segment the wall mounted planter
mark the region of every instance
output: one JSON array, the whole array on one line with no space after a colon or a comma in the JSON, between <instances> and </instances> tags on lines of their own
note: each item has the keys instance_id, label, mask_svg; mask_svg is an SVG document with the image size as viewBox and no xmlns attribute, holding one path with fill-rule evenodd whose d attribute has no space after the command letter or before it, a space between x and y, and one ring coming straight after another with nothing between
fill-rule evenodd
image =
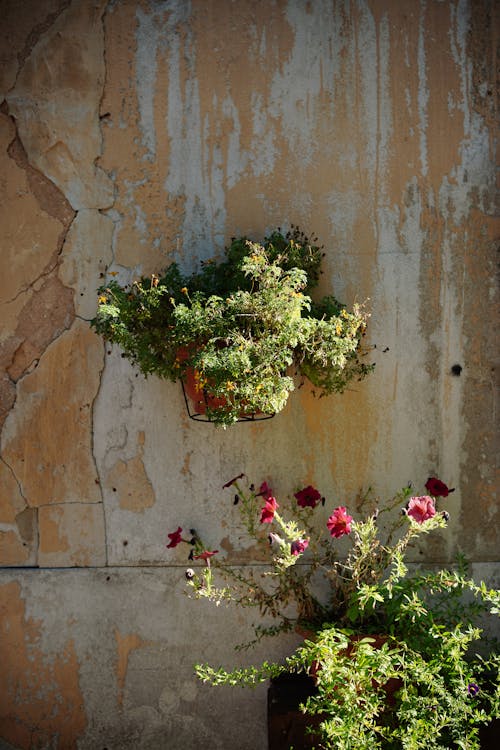
<instances>
[{"instance_id":1,"label":"wall mounted planter","mask_svg":"<svg viewBox=\"0 0 500 750\"><path fill-rule=\"evenodd\" d=\"M189 418L193 420L213 423L215 421L211 417L211 411L217 409L224 407L227 403L226 399L213 396L207 388L200 388L195 374L194 370L187 370L181 382L182 389L186 407ZM252 413L241 412L236 422L253 422L271 419L275 414L263 414L262 412Z\"/></svg>"},{"instance_id":2,"label":"wall mounted planter","mask_svg":"<svg viewBox=\"0 0 500 750\"><path fill-rule=\"evenodd\" d=\"M315 303L309 295L319 279L322 251L297 230L284 235L276 231L261 244L242 238L233 240L226 252L227 258L222 263L205 262L199 272L185 277L174 262L161 276L154 274L123 286L112 280L99 289L98 310L90 325L106 340L117 343L128 358L146 375L156 374L173 382L181 381L188 400L194 400L194 407L187 410L191 418L227 427L234 423L266 419L282 410L295 386L288 372L292 369L311 382L318 395L343 392L349 383L364 378L374 367L362 361L366 351L362 344L368 315L358 303L349 311L330 294ZM198 375L197 392L192 394L190 368ZM217 396L211 401L210 391Z\"/></svg>"}]
</instances>

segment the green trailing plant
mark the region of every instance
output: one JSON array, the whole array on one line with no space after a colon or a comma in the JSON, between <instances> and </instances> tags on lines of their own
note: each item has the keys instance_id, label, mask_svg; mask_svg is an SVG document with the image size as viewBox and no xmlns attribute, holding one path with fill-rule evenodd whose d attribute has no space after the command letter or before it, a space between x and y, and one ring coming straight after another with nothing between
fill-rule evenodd
<instances>
[{"instance_id":1,"label":"green trailing plant","mask_svg":"<svg viewBox=\"0 0 500 750\"><path fill-rule=\"evenodd\" d=\"M97 316L90 323L106 340L120 345L124 353L146 376L152 374L173 381L194 377L196 390L209 397L206 414L215 424L228 426L247 414L276 414L283 409L294 386L294 371L309 379L320 395L344 391L350 382L363 379L374 367L364 361L366 350L362 345L368 315L362 305L355 304L351 312L331 295L313 303L310 293L318 283L323 251L294 227L290 233L273 232L262 244L244 238L233 239L222 262L206 261L198 273L185 276L174 262L163 274L141 279L126 287L112 281L99 289Z\"/></svg>"},{"instance_id":2,"label":"green trailing plant","mask_svg":"<svg viewBox=\"0 0 500 750\"><path fill-rule=\"evenodd\" d=\"M169 535L171 549L184 542L190 546L190 558L203 564L203 568L189 569L186 574L189 593L194 597L258 608L262 615L271 616L277 624L256 626L256 639L294 629L306 638L291 656L279 663L267 661L259 666L231 670L205 665L195 667L199 678L214 685L253 685L287 672L304 672L314 677L316 689L301 708L310 717L318 748L342 750L418 750L436 748L479 750L479 728L500 715L500 657L496 646L485 637L480 625L500 614L500 592L472 579L463 559L456 566L409 570L406 553L423 535L440 533L447 525L448 513L437 507L452 490L435 477L426 482L427 495L414 495L408 486L377 511L370 492L357 499L357 511L365 516L356 521L345 506L336 507L327 519L325 534L319 532L313 518L326 499L311 485L295 493L293 502L282 510L267 483L246 489L241 474L224 486L234 488L245 532L269 553L269 566L265 573L240 570L221 560L217 550L209 549L193 529L185 536L181 527ZM351 546L340 560L336 542L344 536ZM317 595L314 581L320 575L328 585L322 596Z\"/></svg>"}]
</instances>

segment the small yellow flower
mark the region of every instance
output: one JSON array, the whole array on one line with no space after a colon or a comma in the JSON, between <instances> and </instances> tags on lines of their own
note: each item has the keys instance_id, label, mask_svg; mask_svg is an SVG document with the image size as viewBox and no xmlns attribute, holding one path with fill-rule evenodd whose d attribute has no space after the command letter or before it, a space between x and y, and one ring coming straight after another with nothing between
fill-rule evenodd
<instances>
[{"instance_id":1,"label":"small yellow flower","mask_svg":"<svg viewBox=\"0 0 500 750\"><path fill-rule=\"evenodd\" d=\"M235 389L235 385L233 381L227 381L226 384L226 389L230 391L232 391Z\"/></svg>"},{"instance_id":2,"label":"small yellow flower","mask_svg":"<svg viewBox=\"0 0 500 750\"><path fill-rule=\"evenodd\" d=\"M98 299L99 304L105 304L107 301L107 297L104 295L100 295Z\"/></svg>"},{"instance_id":3,"label":"small yellow flower","mask_svg":"<svg viewBox=\"0 0 500 750\"><path fill-rule=\"evenodd\" d=\"M342 332L342 325L338 322L336 325L336 332L338 336L340 336Z\"/></svg>"},{"instance_id":4,"label":"small yellow flower","mask_svg":"<svg viewBox=\"0 0 500 750\"><path fill-rule=\"evenodd\" d=\"M199 371L195 371L194 376L195 380L195 384L196 390L201 391L202 391L207 384L208 380L203 377Z\"/></svg>"},{"instance_id":5,"label":"small yellow flower","mask_svg":"<svg viewBox=\"0 0 500 750\"><path fill-rule=\"evenodd\" d=\"M118 275L118 272L114 271L113 272L109 272L109 275L113 276L113 277Z\"/></svg>"},{"instance_id":6,"label":"small yellow flower","mask_svg":"<svg viewBox=\"0 0 500 750\"><path fill-rule=\"evenodd\" d=\"M182 293L186 295L188 294L188 290L187 287L183 287L181 290L181 294Z\"/></svg>"}]
</instances>

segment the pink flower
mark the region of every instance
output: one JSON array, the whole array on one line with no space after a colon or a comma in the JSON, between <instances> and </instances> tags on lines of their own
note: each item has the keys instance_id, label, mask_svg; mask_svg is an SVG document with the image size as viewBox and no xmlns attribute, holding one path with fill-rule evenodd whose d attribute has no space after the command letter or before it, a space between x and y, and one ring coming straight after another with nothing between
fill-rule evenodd
<instances>
[{"instance_id":1,"label":"pink flower","mask_svg":"<svg viewBox=\"0 0 500 750\"><path fill-rule=\"evenodd\" d=\"M276 510L279 506L275 498L271 496L267 499L263 509L262 507L260 522L263 523L272 523Z\"/></svg>"},{"instance_id":2,"label":"pink flower","mask_svg":"<svg viewBox=\"0 0 500 750\"><path fill-rule=\"evenodd\" d=\"M303 553L309 544L309 539L299 539L292 542L291 547L291 555L297 556Z\"/></svg>"},{"instance_id":3,"label":"pink flower","mask_svg":"<svg viewBox=\"0 0 500 750\"><path fill-rule=\"evenodd\" d=\"M446 484L437 478L433 477L430 477L425 484L425 488L427 489L431 496L436 497L447 497L450 493L454 491L454 488L448 488Z\"/></svg>"},{"instance_id":4,"label":"pink flower","mask_svg":"<svg viewBox=\"0 0 500 750\"><path fill-rule=\"evenodd\" d=\"M181 536L182 532L182 528L178 526L178 528L175 532L167 534L170 540L170 542L167 546L167 548L173 548L177 546L180 542L184 541Z\"/></svg>"},{"instance_id":5,"label":"pink flower","mask_svg":"<svg viewBox=\"0 0 500 750\"><path fill-rule=\"evenodd\" d=\"M303 508L308 507L315 508L321 500L321 496L317 489L309 485L293 495L297 500L298 505Z\"/></svg>"},{"instance_id":6,"label":"pink flower","mask_svg":"<svg viewBox=\"0 0 500 750\"><path fill-rule=\"evenodd\" d=\"M421 524L433 517L436 512L434 501L432 497L428 496L418 496L410 498L407 507L407 515L413 518L417 523Z\"/></svg>"},{"instance_id":7,"label":"pink flower","mask_svg":"<svg viewBox=\"0 0 500 750\"><path fill-rule=\"evenodd\" d=\"M339 538L350 533L351 531L351 524L353 520L353 517L347 514L346 507L342 506L336 509L328 519L327 526L332 537Z\"/></svg>"},{"instance_id":8,"label":"pink flower","mask_svg":"<svg viewBox=\"0 0 500 750\"><path fill-rule=\"evenodd\" d=\"M260 485L259 492L259 496L263 496L265 499L267 501L272 498L272 489L271 489L266 481L265 481Z\"/></svg>"},{"instance_id":9,"label":"pink flower","mask_svg":"<svg viewBox=\"0 0 500 750\"><path fill-rule=\"evenodd\" d=\"M206 550L197 555L193 555L193 559L203 559L209 566L209 558L218 553L218 550L210 551Z\"/></svg>"}]
</instances>

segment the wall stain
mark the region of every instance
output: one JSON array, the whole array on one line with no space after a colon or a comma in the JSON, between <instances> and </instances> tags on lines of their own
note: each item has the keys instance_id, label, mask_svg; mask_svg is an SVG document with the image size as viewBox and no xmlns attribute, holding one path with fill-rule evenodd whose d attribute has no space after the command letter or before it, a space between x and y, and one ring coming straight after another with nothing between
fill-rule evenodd
<instances>
[{"instance_id":1,"label":"wall stain","mask_svg":"<svg viewBox=\"0 0 500 750\"><path fill-rule=\"evenodd\" d=\"M26 617L21 587L16 581L0 586L0 660L2 664L2 691L0 695L0 737L20 750L31 750L36 747L58 747L67 750L76 750L78 740L87 726L87 718L79 682L79 665L73 641L68 639L62 652L55 655L43 652L40 644L42 623Z\"/></svg>"},{"instance_id":2,"label":"wall stain","mask_svg":"<svg viewBox=\"0 0 500 750\"><path fill-rule=\"evenodd\" d=\"M117 648L117 665L116 670L118 694L117 698L119 706L123 706L124 694L129 658L131 651L150 645L150 641L145 641L136 634L123 634L117 629L115 629L115 636Z\"/></svg>"}]
</instances>

